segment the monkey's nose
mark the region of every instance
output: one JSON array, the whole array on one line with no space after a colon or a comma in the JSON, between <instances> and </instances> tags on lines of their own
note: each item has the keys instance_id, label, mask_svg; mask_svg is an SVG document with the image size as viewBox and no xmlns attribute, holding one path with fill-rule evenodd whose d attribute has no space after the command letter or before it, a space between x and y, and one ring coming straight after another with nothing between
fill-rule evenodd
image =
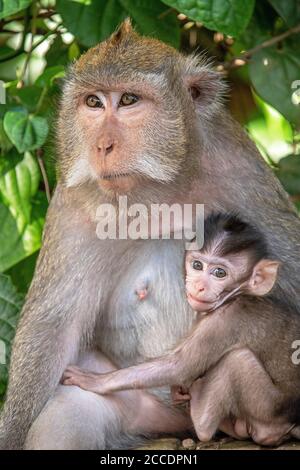
<instances>
[{"instance_id":1,"label":"monkey's nose","mask_svg":"<svg viewBox=\"0 0 300 470\"><path fill-rule=\"evenodd\" d=\"M98 149L99 153L105 157L106 156L112 152L114 148L114 143L112 142L108 142L110 143L102 144L98 144Z\"/></svg>"}]
</instances>

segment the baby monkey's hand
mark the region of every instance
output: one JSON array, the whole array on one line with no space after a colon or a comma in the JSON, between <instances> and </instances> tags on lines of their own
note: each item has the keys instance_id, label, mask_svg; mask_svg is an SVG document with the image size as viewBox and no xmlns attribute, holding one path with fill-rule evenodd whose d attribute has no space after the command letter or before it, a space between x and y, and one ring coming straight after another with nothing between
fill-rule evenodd
<instances>
[{"instance_id":1,"label":"baby monkey's hand","mask_svg":"<svg viewBox=\"0 0 300 470\"><path fill-rule=\"evenodd\" d=\"M63 374L61 381L62 385L75 385L85 390L99 394L106 394L110 392L109 387L106 385L107 381L107 376L110 374L104 374L94 373L90 371L82 369L76 366L68 366Z\"/></svg>"}]
</instances>

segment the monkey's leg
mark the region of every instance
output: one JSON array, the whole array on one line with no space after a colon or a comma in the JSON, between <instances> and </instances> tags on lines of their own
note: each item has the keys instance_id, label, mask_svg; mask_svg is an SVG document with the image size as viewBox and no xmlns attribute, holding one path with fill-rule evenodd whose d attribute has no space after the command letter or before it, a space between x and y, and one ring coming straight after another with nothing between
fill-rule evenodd
<instances>
[{"instance_id":1,"label":"monkey's leg","mask_svg":"<svg viewBox=\"0 0 300 470\"><path fill-rule=\"evenodd\" d=\"M211 439L219 427L221 422L232 416L238 419L232 429L237 436L247 437L247 429L243 430L245 422L249 424L248 431L255 442L265 445L277 445L285 439L292 426L287 420L281 417L275 417L275 410L277 406L283 399L281 392L276 388L260 362L249 349L245 348L232 351L222 358L219 363L202 378L195 382L191 388L191 414L197 435L201 441L207 441Z\"/></svg>"},{"instance_id":2,"label":"monkey's leg","mask_svg":"<svg viewBox=\"0 0 300 470\"><path fill-rule=\"evenodd\" d=\"M148 392L139 390L114 393L103 397L93 393L85 391L76 386L68 387L60 385L32 426L28 434L25 445L25 449L99 449L126 448L137 446L142 440L142 436L150 436L154 434L183 432L191 428L191 421L187 414L177 412L167 407ZM85 355L83 359L79 361L79 366L101 373L110 371L115 369L114 365L99 352L93 352Z\"/></svg>"}]
</instances>

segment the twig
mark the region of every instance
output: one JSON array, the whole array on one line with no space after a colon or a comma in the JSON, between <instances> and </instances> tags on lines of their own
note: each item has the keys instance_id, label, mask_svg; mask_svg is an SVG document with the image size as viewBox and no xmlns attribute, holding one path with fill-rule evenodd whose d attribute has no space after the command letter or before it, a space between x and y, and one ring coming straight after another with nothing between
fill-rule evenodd
<instances>
[{"instance_id":1,"label":"twig","mask_svg":"<svg viewBox=\"0 0 300 470\"><path fill-rule=\"evenodd\" d=\"M43 102L48 92L48 88L49 87L45 86L42 91L38 101L36 107L34 114L35 115L39 114L40 111L43 105Z\"/></svg>"},{"instance_id":2,"label":"twig","mask_svg":"<svg viewBox=\"0 0 300 470\"><path fill-rule=\"evenodd\" d=\"M42 149L38 149L36 152L38 163L40 167L41 172L44 184L46 195L48 202L49 203L50 203L51 197L51 195L49 183L45 167L42 157L43 153L43 151Z\"/></svg>"},{"instance_id":3,"label":"twig","mask_svg":"<svg viewBox=\"0 0 300 470\"><path fill-rule=\"evenodd\" d=\"M271 47L281 41L294 34L300 33L300 23L298 25L292 28L277 36L272 37L272 38L267 40L238 56L234 57L228 62L222 63L224 69L228 69L238 67L245 64L247 60L257 52L265 48Z\"/></svg>"}]
</instances>

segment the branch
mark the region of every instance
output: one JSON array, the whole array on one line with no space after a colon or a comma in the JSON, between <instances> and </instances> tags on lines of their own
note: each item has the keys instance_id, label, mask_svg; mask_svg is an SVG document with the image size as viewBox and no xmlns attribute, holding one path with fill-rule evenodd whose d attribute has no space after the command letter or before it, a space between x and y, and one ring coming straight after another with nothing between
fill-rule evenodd
<instances>
[{"instance_id":1,"label":"branch","mask_svg":"<svg viewBox=\"0 0 300 470\"><path fill-rule=\"evenodd\" d=\"M1 19L0 22L0 28L2 33L2 28L6 25L14 21L24 21L24 16L15 16L17 17L12 16L8 18L10 19ZM57 13L53 10L49 9L48 11L42 12L37 15L37 18L41 19L45 19L50 18ZM12 32L14 31L9 31Z\"/></svg>"},{"instance_id":2,"label":"branch","mask_svg":"<svg viewBox=\"0 0 300 470\"><path fill-rule=\"evenodd\" d=\"M51 195L49 183L45 167L42 157L43 153L43 151L42 149L38 149L36 152L38 163L40 167L41 172L44 184L46 195L48 202L49 203L50 203L51 197Z\"/></svg>"},{"instance_id":3,"label":"branch","mask_svg":"<svg viewBox=\"0 0 300 470\"><path fill-rule=\"evenodd\" d=\"M272 46L294 34L300 33L300 23L298 25L292 28L277 36L272 37L272 38L265 41L251 49L238 56L234 57L228 62L223 63L222 65L224 69L229 69L239 67L243 65L256 53L261 50Z\"/></svg>"}]
</instances>

